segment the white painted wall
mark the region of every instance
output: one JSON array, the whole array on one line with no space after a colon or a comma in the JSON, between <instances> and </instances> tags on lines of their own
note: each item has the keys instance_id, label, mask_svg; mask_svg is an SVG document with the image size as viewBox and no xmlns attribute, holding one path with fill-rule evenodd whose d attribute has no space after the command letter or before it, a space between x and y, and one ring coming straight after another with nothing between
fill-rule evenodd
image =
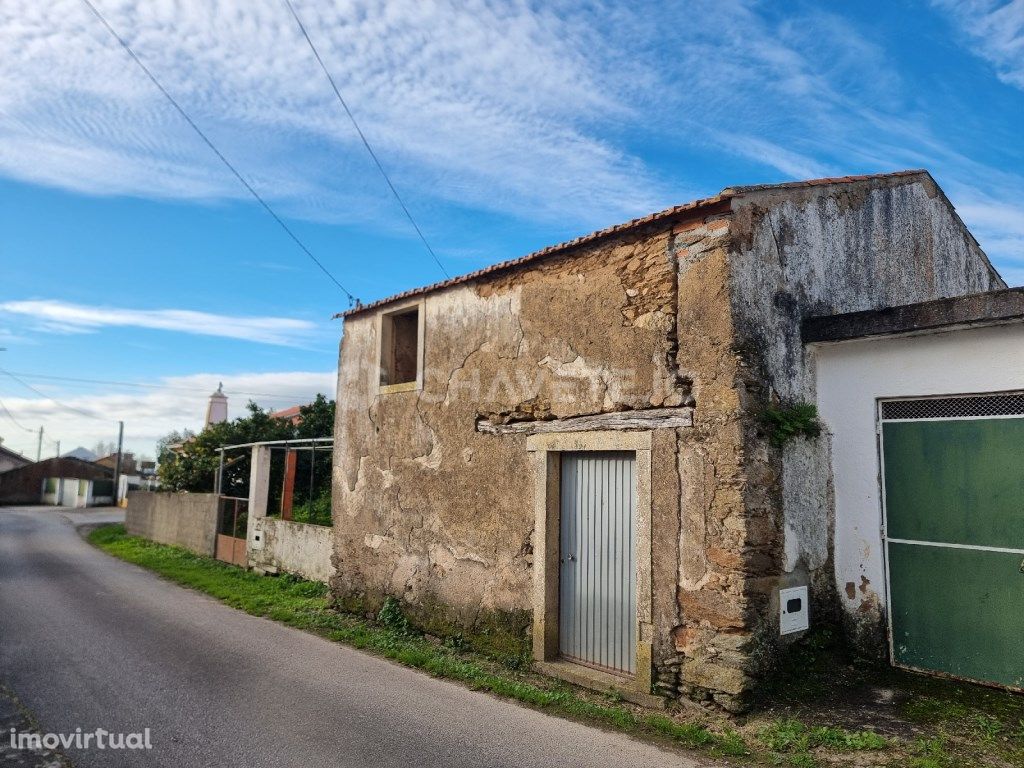
<instances>
[{"instance_id":1,"label":"white painted wall","mask_svg":"<svg viewBox=\"0 0 1024 768\"><path fill-rule=\"evenodd\" d=\"M249 517L247 556L249 567L260 571L283 572L294 574L308 579L327 583L335 572L331 559L333 545L333 528L265 517Z\"/></svg>"},{"instance_id":2,"label":"white painted wall","mask_svg":"<svg viewBox=\"0 0 1024 768\"><path fill-rule=\"evenodd\" d=\"M1007 325L947 331L922 335L855 340L809 347L817 369L817 399L820 415L831 435L831 457L835 504L835 577L841 602L851 615L877 621L885 610L886 597L881 530L881 501L880 468L876 435L876 402L879 398L982 393L1024 389L1024 322ZM847 594L847 583L853 583L855 592L852 600Z\"/></svg>"},{"instance_id":3,"label":"white painted wall","mask_svg":"<svg viewBox=\"0 0 1024 768\"><path fill-rule=\"evenodd\" d=\"M78 478L64 478L60 479L59 506L70 507L78 507L79 489L80 487Z\"/></svg>"}]
</instances>

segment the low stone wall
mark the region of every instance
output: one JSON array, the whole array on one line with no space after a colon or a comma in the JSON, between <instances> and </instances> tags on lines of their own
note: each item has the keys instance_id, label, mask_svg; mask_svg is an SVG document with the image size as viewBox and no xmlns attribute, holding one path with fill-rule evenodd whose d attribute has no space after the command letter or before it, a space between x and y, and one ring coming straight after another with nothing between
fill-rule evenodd
<instances>
[{"instance_id":1,"label":"low stone wall","mask_svg":"<svg viewBox=\"0 0 1024 768\"><path fill-rule=\"evenodd\" d=\"M335 572L331 561L333 528L270 518L251 518L248 536L248 564L253 569L273 573L282 572L294 574L308 579L327 583Z\"/></svg>"},{"instance_id":2,"label":"low stone wall","mask_svg":"<svg viewBox=\"0 0 1024 768\"><path fill-rule=\"evenodd\" d=\"M218 494L180 493L162 493L142 491L132 491L127 495L126 530L129 535L143 537L160 543L180 546L202 555L213 556L215 547L218 500Z\"/></svg>"}]
</instances>

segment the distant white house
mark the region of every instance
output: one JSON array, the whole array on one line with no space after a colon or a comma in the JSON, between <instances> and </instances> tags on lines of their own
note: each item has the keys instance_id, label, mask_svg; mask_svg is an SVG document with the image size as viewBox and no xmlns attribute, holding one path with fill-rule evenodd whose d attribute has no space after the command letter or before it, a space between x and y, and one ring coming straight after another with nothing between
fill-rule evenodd
<instances>
[{"instance_id":1,"label":"distant white house","mask_svg":"<svg viewBox=\"0 0 1024 768\"><path fill-rule=\"evenodd\" d=\"M3 472L30 464L32 460L2 445L2 439L0 439L0 472Z\"/></svg>"}]
</instances>

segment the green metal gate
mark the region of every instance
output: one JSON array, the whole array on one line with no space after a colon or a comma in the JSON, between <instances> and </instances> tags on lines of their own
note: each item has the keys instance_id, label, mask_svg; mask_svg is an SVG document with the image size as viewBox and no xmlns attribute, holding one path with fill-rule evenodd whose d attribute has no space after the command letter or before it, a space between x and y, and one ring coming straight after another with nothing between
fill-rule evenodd
<instances>
[{"instance_id":1,"label":"green metal gate","mask_svg":"<svg viewBox=\"0 0 1024 768\"><path fill-rule=\"evenodd\" d=\"M992 395L885 401L880 403L883 496L891 654L895 665L1015 688L1024 688L1024 395Z\"/></svg>"}]
</instances>

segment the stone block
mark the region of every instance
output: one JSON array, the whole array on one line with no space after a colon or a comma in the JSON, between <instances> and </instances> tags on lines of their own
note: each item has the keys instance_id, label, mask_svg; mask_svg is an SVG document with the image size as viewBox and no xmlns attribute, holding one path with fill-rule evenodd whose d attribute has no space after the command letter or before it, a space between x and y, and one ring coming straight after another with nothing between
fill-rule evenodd
<instances>
[{"instance_id":1,"label":"stone block","mask_svg":"<svg viewBox=\"0 0 1024 768\"><path fill-rule=\"evenodd\" d=\"M742 670L705 660L690 659L683 663L681 674L682 679L685 684L697 686L711 690L735 695L745 692L751 683L751 679Z\"/></svg>"}]
</instances>

